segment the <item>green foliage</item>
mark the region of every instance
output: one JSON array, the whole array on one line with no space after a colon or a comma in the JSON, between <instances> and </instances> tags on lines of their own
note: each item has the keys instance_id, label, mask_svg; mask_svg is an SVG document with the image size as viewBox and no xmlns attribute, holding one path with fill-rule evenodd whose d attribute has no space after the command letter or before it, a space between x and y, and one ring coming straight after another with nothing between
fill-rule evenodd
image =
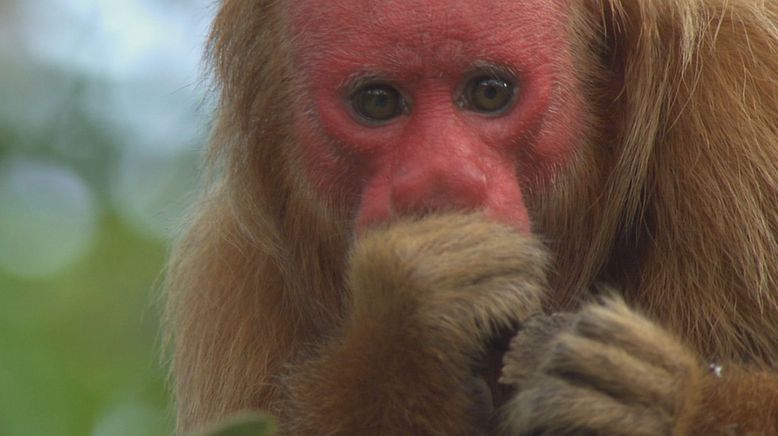
<instances>
[{"instance_id":1,"label":"green foliage","mask_svg":"<svg viewBox=\"0 0 778 436\"><path fill-rule=\"evenodd\" d=\"M161 286L170 233L174 230L195 184L197 153L208 131L207 117L198 112L205 90L197 85L197 61L203 34L191 17L207 22L206 0L171 0L140 5L135 2L75 2L67 0L0 0L0 169L0 436L161 436L173 434L173 422L160 337Z\"/></svg>"},{"instance_id":2,"label":"green foliage","mask_svg":"<svg viewBox=\"0 0 778 436\"><path fill-rule=\"evenodd\" d=\"M113 215L109 214L103 220L97 243L91 254L63 274L43 279L19 279L0 271L0 413L0 435L16 436L61 435L119 436L124 435L151 436L171 434L171 423L158 342L157 289L166 250L163 243L144 239L135 234Z\"/></svg>"}]
</instances>

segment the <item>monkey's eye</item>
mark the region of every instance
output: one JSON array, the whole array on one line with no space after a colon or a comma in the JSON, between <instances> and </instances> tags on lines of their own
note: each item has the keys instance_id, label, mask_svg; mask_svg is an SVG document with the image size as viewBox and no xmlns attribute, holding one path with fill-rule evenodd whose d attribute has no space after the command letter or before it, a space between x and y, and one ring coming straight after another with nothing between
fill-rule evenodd
<instances>
[{"instance_id":1,"label":"monkey's eye","mask_svg":"<svg viewBox=\"0 0 778 436\"><path fill-rule=\"evenodd\" d=\"M496 77L483 75L473 79L466 84L463 94L463 100L462 105L464 108L487 114L497 115L501 113L510 106L514 99L515 91L513 84L506 80Z\"/></svg>"},{"instance_id":2,"label":"monkey's eye","mask_svg":"<svg viewBox=\"0 0 778 436\"><path fill-rule=\"evenodd\" d=\"M390 120L402 114L403 110L403 100L401 94L392 86L380 84L374 84L365 86L359 89L352 95L351 101L354 111L361 117L370 122L377 123L382 123Z\"/></svg>"}]
</instances>

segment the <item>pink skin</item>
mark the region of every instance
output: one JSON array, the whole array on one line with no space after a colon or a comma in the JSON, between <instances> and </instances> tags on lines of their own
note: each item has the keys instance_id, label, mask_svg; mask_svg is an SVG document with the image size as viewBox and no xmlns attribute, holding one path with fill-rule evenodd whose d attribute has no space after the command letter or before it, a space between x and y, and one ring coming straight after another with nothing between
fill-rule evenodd
<instances>
[{"instance_id":1,"label":"pink skin","mask_svg":"<svg viewBox=\"0 0 778 436\"><path fill-rule=\"evenodd\" d=\"M566 0L290 0L288 13L296 66L304 76L295 126L311 182L325 197L346 193L359 195L357 227L360 231L394 216L440 209L485 210L487 214L528 233L532 227L521 191L531 181L546 180L568 161L575 149L575 134L579 131L581 106L573 80L568 37ZM479 67L489 64L515 72L518 95L514 107L499 116L486 116L457 106L461 89ZM412 104L410 112L380 126L367 125L355 116L348 101L354 80L375 77L401 91ZM349 164L343 164L343 156L349 156Z\"/></svg>"}]
</instances>

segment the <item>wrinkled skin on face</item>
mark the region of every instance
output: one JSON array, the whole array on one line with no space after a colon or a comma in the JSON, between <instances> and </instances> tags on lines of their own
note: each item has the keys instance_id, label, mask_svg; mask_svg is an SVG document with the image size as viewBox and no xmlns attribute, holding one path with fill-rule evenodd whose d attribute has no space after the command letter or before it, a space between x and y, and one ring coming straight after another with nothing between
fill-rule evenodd
<instances>
[{"instance_id":1,"label":"wrinkled skin on face","mask_svg":"<svg viewBox=\"0 0 778 436\"><path fill-rule=\"evenodd\" d=\"M306 161L309 176L324 196L348 192L359 198L356 222L361 229L392 218L434 210L485 210L488 215L526 232L531 226L522 190L529 189L540 180L551 178L574 154L580 130L580 93L573 88L565 2L488 0L484 1L359 1L297 0L290 2L290 27L295 46L294 60L304 76L295 125ZM387 85L399 93L405 107L400 114L384 123L371 123L354 112L351 100L354 92L369 84ZM514 96L507 109L486 114L466 105L467 82L485 76L509 80Z\"/></svg>"}]
</instances>

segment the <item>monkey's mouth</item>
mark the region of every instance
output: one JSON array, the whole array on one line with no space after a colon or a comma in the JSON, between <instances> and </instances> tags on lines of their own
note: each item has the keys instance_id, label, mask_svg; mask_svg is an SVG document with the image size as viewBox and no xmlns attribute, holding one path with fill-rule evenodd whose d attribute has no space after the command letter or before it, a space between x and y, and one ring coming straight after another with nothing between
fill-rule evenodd
<instances>
[{"instance_id":1,"label":"monkey's mouth","mask_svg":"<svg viewBox=\"0 0 778 436\"><path fill-rule=\"evenodd\" d=\"M475 401L478 413L484 419L492 423L497 420L500 408L515 394L515 387L499 383L502 372L504 355L508 352L511 340L520 331L517 323L516 325L498 330L487 343L479 363L475 369L476 387Z\"/></svg>"}]
</instances>

